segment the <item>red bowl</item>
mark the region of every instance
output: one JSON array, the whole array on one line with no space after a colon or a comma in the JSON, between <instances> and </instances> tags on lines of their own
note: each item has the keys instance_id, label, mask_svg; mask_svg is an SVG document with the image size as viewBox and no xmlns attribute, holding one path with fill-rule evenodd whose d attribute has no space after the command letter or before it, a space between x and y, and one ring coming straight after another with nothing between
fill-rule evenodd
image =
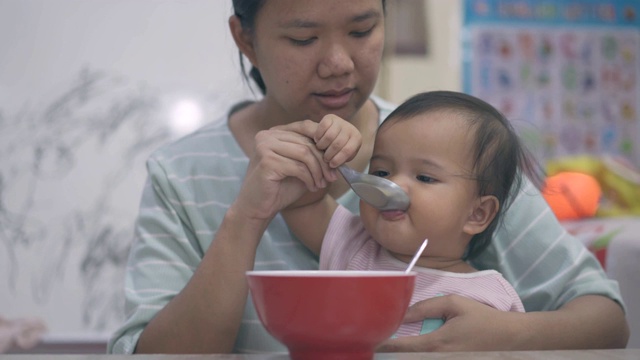
<instances>
[{"instance_id":1,"label":"red bowl","mask_svg":"<svg viewBox=\"0 0 640 360\"><path fill-rule=\"evenodd\" d=\"M410 301L415 283L415 273L406 274L402 272L386 271L248 271L247 275L251 296L259 317L268 332L281 342L288 348L292 359L372 359L376 346L393 335L401 323Z\"/></svg>"}]
</instances>

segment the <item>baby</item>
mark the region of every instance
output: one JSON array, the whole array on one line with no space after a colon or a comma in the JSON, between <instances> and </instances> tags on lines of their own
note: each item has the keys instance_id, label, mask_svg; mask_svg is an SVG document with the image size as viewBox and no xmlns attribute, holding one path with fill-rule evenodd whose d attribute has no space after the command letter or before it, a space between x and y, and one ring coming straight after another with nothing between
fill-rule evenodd
<instances>
[{"instance_id":1,"label":"baby","mask_svg":"<svg viewBox=\"0 0 640 360\"><path fill-rule=\"evenodd\" d=\"M320 257L320 270L404 270L424 239L428 239L428 246L416 263L417 280L411 304L430 297L454 294L465 296L503 311L525 311L515 289L495 270L478 271L467 262L485 249L510 202L510 195L519 192L523 174L534 175L533 166L509 122L493 107L480 99L461 93L442 91L422 93L410 98L389 115L377 130L373 152L369 166L369 173L393 181L406 191L412 203L406 211L382 211L361 200L359 215L353 214L339 204L328 194L305 205L293 205L281 212L297 237ZM422 322L402 324L396 336L417 335L432 331L442 324L441 319L428 319ZM341 132L335 129L321 133L317 143L331 144L324 136L332 136ZM352 126L344 121L334 121L331 126Z\"/></svg>"}]
</instances>

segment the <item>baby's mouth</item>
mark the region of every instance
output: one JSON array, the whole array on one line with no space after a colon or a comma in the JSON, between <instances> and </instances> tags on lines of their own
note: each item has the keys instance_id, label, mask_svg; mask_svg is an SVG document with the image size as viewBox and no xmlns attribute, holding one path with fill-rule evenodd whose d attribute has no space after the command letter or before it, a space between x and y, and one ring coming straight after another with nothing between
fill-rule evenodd
<instances>
[{"instance_id":1,"label":"baby's mouth","mask_svg":"<svg viewBox=\"0 0 640 360\"><path fill-rule=\"evenodd\" d=\"M381 211L380 214L384 220L393 221L399 220L405 217L406 212L401 210L389 210L387 211Z\"/></svg>"}]
</instances>

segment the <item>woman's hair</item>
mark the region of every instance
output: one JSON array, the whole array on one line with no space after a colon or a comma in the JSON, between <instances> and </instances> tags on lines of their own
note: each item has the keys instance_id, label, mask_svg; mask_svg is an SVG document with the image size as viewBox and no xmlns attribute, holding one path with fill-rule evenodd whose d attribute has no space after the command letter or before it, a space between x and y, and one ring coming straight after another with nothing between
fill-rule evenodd
<instances>
[{"instance_id":1,"label":"woman's hair","mask_svg":"<svg viewBox=\"0 0 640 360\"><path fill-rule=\"evenodd\" d=\"M255 19L259 11L264 4L265 0L233 0L234 15L239 18L243 31L249 32L253 37L255 24ZM266 87L258 69L252 66L249 74L258 86L262 93L266 94ZM243 76L248 81L247 75L242 52L239 50L239 56L240 64Z\"/></svg>"},{"instance_id":2,"label":"woman's hair","mask_svg":"<svg viewBox=\"0 0 640 360\"><path fill-rule=\"evenodd\" d=\"M419 94L410 98L393 111L380 126L381 128L391 121L412 118L419 115L440 110L456 113L468 121L470 130L474 131L473 170L471 176L478 184L479 196L492 195L496 197L500 205L499 210L494 219L484 231L473 236L466 251L465 259L473 259L483 251L489 244L491 237L498 226L502 221L504 212L511 204L514 196L520 190L523 183L523 176L528 176L538 187L541 182L538 167L522 144L510 123L501 113L492 106L481 99L462 93L447 91L434 91Z\"/></svg>"},{"instance_id":3,"label":"woman's hair","mask_svg":"<svg viewBox=\"0 0 640 360\"><path fill-rule=\"evenodd\" d=\"M264 4L266 0L233 0L234 15L237 16L244 31L248 31L250 35L254 35L255 25L255 20L259 11ZM266 94L266 86L258 69L252 66L249 74L259 88L262 94ZM243 59L243 54L239 51L240 64L242 73L246 81L248 81L246 70ZM384 10L386 0L382 0L382 5Z\"/></svg>"}]
</instances>

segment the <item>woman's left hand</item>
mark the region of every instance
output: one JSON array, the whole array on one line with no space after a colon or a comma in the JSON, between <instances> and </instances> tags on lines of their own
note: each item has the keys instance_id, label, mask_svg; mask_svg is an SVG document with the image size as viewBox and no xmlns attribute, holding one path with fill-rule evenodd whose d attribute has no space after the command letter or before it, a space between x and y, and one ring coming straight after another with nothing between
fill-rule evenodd
<instances>
[{"instance_id":1,"label":"woman's left hand","mask_svg":"<svg viewBox=\"0 0 640 360\"><path fill-rule=\"evenodd\" d=\"M625 348L629 337L629 329L624 312L619 304L606 297L597 295L582 295L568 302L556 310L526 312L500 311L471 299L456 295L447 295L420 301L408 309L404 322L422 321L427 318L442 318L445 322L439 329L424 335L386 340L377 351L392 352L495 351Z\"/></svg>"},{"instance_id":2,"label":"woman's left hand","mask_svg":"<svg viewBox=\"0 0 640 360\"><path fill-rule=\"evenodd\" d=\"M471 299L456 295L449 295L431 298L417 303L408 309L404 321L409 322L421 321L427 318L443 318L444 324L435 331L424 335L403 337L387 340L379 347L377 351L390 352L436 352L451 351L510 350L513 343L514 334L517 330L512 326L523 313L500 311Z\"/></svg>"}]
</instances>

